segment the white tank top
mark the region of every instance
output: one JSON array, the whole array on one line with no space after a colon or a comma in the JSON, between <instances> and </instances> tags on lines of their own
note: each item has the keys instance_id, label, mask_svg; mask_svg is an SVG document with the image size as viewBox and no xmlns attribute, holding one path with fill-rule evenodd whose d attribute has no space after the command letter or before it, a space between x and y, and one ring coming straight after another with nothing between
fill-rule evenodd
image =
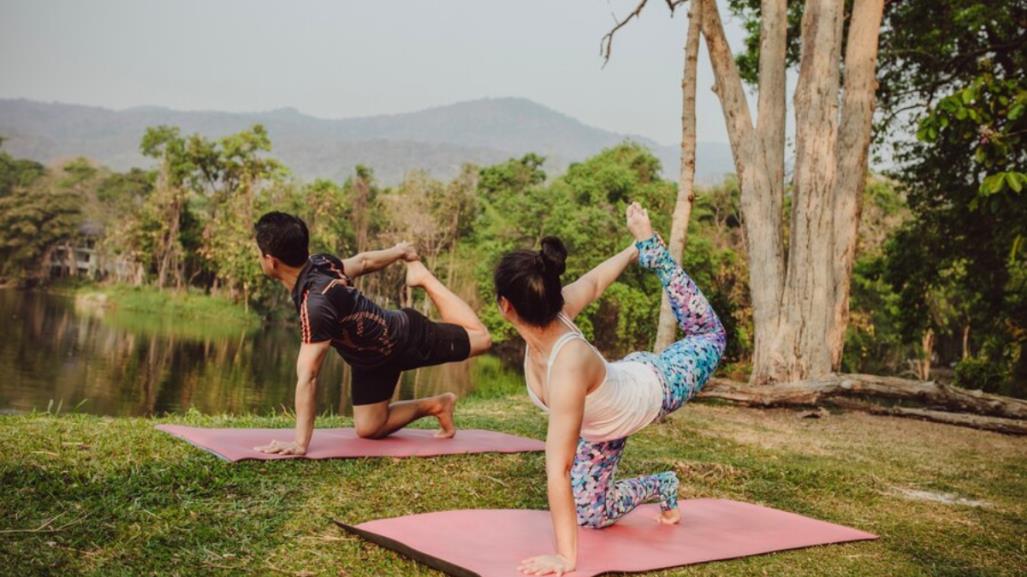
<instances>
[{"instance_id":1,"label":"white tank top","mask_svg":"<svg viewBox=\"0 0 1027 577\"><path fill-rule=\"evenodd\" d=\"M607 372L603 382L586 396L581 432L581 436L588 441L597 442L608 441L626 437L650 424L659 414L663 399L662 386L657 375L649 366L639 362L627 361L608 362L587 340L573 323L561 312L558 318L572 330L559 338L553 346L547 362L544 389L548 387L552 366L563 346L572 340L579 339L587 343L604 363ZM548 408L534 392L531 387L527 386L529 396L536 406L548 413ZM525 358L525 368L527 369L528 355L526 349Z\"/></svg>"}]
</instances>

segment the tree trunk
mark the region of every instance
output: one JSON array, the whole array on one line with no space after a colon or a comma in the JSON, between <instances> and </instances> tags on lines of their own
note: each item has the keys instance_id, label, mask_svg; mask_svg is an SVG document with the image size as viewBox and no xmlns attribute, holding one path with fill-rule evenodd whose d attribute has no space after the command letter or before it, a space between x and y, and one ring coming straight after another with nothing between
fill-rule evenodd
<instances>
[{"instance_id":1,"label":"tree trunk","mask_svg":"<svg viewBox=\"0 0 1027 577\"><path fill-rule=\"evenodd\" d=\"M925 381L929 381L932 361L934 342L935 341L933 329L928 328L922 335L921 344L921 357L917 365L917 375L920 380Z\"/></svg>"},{"instance_id":2,"label":"tree trunk","mask_svg":"<svg viewBox=\"0 0 1027 577\"><path fill-rule=\"evenodd\" d=\"M760 384L826 377L838 368L848 315L849 284L861 193L864 185L874 97L876 56L883 0L855 0L845 63L846 74L844 107L839 114L841 52L844 3L834 0L807 0L803 17L800 71L794 99L796 119L795 174L787 261L782 240L785 59L787 7L785 0L764 0L762 4L758 123L754 132L742 87L714 0L703 0L703 29L716 79L715 89L723 108L741 188L741 201L749 258L754 327L753 384Z\"/></svg>"},{"instance_id":3,"label":"tree trunk","mask_svg":"<svg viewBox=\"0 0 1027 577\"><path fill-rule=\"evenodd\" d=\"M1027 400L1006 397L934 382L865 374L839 374L823 379L781 384L770 387L753 386L725 379L713 378L698 396L702 398L713 398L767 407L780 406L816 406L836 397L876 399L914 403L923 408L977 414L1012 419L1027 420Z\"/></svg>"},{"instance_id":4,"label":"tree trunk","mask_svg":"<svg viewBox=\"0 0 1027 577\"><path fill-rule=\"evenodd\" d=\"M354 196L352 204L352 215L354 222L356 241L356 253L367 251L369 227L369 208L370 184L362 169L358 167L357 176L354 182ZM356 279L356 287L364 291L367 287L367 274Z\"/></svg>"},{"instance_id":5,"label":"tree trunk","mask_svg":"<svg viewBox=\"0 0 1027 577\"><path fill-rule=\"evenodd\" d=\"M451 243L449 249L449 264L447 272L447 277L446 286L452 290L456 266L456 252L458 244L458 234L460 222L459 220L460 212L457 208L453 212L453 217L451 225L452 237Z\"/></svg>"},{"instance_id":6,"label":"tree trunk","mask_svg":"<svg viewBox=\"0 0 1027 577\"><path fill-rule=\"evenodd\" d=\"M833 371L840 370L846 329L849 318L849 304L852 270L855 256L863 193L866 181L868 149L872 134L872 123L877 83L875 74L881 22L883 15L883 0L862 0L855 2L849 26L845 60L844 96L838 138L837 176L834 194L834 237L833 276L834 308L829 327L828 344L831 349Z\"/></svg>"},{"instance_id":7,"label":"tree trunk","mask_svg":"<svg viewBox=\"0 0 1027 577\"><path fill-rule=\"evenodd\" d=\"M775 185L771 183L764 143L757 140L740 77L714 0L695 0L702 2L702 29L715 77L713 90L721 102L741 191L741 205L749 265L754 327L753 383L774 381L776 374L769 368L777 365L770 356L780 307L784 270L780 207L775 207L774 196ZM766 95L760 99L760 114L783 120L785 102L783 81L779 87L782 96L776 99ZM767 78L768 90L773 90L771 66L785 67L784 61L762 63L779 51L771 50L761 56L761 73ZM769 18L763 23L764 29L774 24L773 37L781 37L784 23L782 18ZM764 2L767 12L779 12L779 3ZM764 129L769 133L771 124L766 124Z\"/></svg>"},{"instance_id":8,"label":"tree trunk","mask_svg":"<svg viewBox=\"0 0 1027 577\"><path fill-rule=\"evenodd\" d=\"M694 1L690 5L687 34L684 51L684 66L682 82L682 132L680 174L678 193L672 221L669 249L671 256L680 263L682 259L694 196L694 186L696 143L696 74L699 44L702 2ZM662 301L654 350L660 352L675 341L678 325L665 291L662 295Z\"/></svg>"},{"instance_id":9,"label":"tree trunk","mask_svg":"<svg viewBox=\"0 0 1027 577\"><path fill-rule=\"evenodd\" d=\"M66 263L68 267L68 275L72 278L77 277L77 252L71 242L65 242L64 246Z\"/></svg>"},{"instance_id":10,"label":"tree trunk","mask_svg":"<svg viewBox=\"0 0 1027 577\"><path fill-rule=\"evenodd\" d=\"M788 259L776 336L773 342L775 366L769 367L775 380L787 382L828 376L831 372L831 356L826 340L829 316L833 310L832 273L832 196L835 180L839 77L839 61L843 4L835 0L809 0L804 11L802 26L802 54L798 81L794 97L796 120L795 172Z\"/></svg>"},{"instance_id":11,"label":"tree trunk","mask_svg":"<svg viewBox=\"0 0 1027 577\"><path fill-rule=\"evenodd\" d=\"M163 219L162 225L157 244L157 250L155 255L157 259L157 279L158 289L166 288L169 272L175 275L176 285L181 286L181 279L180 260L178 251L181 210L181 200L179 191L170 181L168 161L166 158L162 163L155 193L159 204L159 213Z\"/></svg>"},{"instance_id":12,"label":"tree trunk","mask_svg":"<svg viewBox=\"0 0 1027 577\"><path fill-rule=\"evenodd\" d=\"M963 328L962 337L962 359L964 360L969 359L971 355L969 345L970 325L966 323Z\"/></svg>"},{"instance_id":13,"label":"tree trunk","mask_svg":"<svg viewBox=\"0 0 1027 577\"><path fill-rule=\"evenodd\" d=\"M940 410L1027 421L1027 400L1005 397L933 382L863 374L839 374L827 378L775 385L770 387L754 386L714 377L697 397L723 400L759 407L806 407L836 404L838 399L876 399L897 402L916 403L919 410Z\"/></svg>"},{"instance_id":14,"label":"tree trunk","mask_svg":"<svg viewBox=\"0 0 1027 577\"><path fill-rule=\"evenodd\" d=\"M876 415L895 416L912 418L1014 435L1027 435L1027 422L1019 420L971 414L894 406L890 407L856 401L838 399L834 402L838 407L860 410Z\"/></svg>"}]
</instances>

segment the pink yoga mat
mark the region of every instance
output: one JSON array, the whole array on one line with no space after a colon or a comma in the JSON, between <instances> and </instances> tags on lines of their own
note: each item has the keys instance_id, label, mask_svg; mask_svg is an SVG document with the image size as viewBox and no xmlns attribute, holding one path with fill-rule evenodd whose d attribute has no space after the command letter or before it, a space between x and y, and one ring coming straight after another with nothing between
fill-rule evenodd
<instances>
[{"instance_id":1,"label":"pink yoga mat","mask_svg":"<svg viewBox=\"0 0 1027 577\"><path fill-rule=\"evenodd\" d=\"M450 439L434 438L434 430L403 429L384 439L374 440L358 438L352 428L316 429L305 457L273 455L255 451L254 447L268 444L271 440L292 441L293 429L202 428L176 425L157 425L156 428L175 436L231 462L249 459L260 460L307 458L316 459L370 457L421 457L454 454L483 453L487 452L506 453L544 451L544 443L540 441L492 431L473 429L458 429L456 436Z\"/></svg>"},{"instance_id":2,"label":"pink yoga mat","mask_svg":"<svg viewBox=\"0 0 1027 577\"><path fill-rule=\"evenodd\" d=\"M612 526L601 530L579 528L579 556L574 577L589 577L611 572L640 572L826 544L876 539L872 534L782 511L751 504L719 499L695 499L681 502L682 522L675 526L659 525L654 518L660 513L657 505L644 505ZM456 510L372 521L354 526L335 521L344 529L456 577L521 577L516 566L525 558L553 552L551 520L548 511L520 510Z\"/></svg>"}]
</instances>

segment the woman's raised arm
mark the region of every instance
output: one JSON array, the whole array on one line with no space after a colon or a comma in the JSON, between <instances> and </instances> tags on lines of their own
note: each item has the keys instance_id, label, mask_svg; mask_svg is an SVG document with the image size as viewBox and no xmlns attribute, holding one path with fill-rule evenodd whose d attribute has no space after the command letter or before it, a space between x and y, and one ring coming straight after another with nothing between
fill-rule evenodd
<instances>
[{"instance_id":1,"label":"woman's raised arm","mask_svg":"<svg viewBox=\"0 0 1027 577\"><path fill-rule=\"evenodd\" d=\"M600 297L609 285L613 283L638 256L638 251L633 244L594 268L574 282L565 286L562 290L565 303L563 311L567 316L573 319L585 308Z\"/></svg>"}]
</instances>

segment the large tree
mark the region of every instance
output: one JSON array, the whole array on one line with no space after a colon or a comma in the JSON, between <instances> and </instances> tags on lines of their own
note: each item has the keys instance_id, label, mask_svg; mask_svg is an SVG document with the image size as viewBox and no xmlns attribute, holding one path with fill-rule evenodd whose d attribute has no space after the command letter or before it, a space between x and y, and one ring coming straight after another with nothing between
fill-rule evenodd
<instances>
[{"instance_id":1,"label":"large tree","mask_svg":"<svg viewBox=\"0 0 1027 577\"><path fill-rule=\"evenodd\" d=\"M806 0L802 16L799 56L799 76L793 100L796 120L796 138L788 239L785 235L785 140L788 9L786 0L763 0L759 10L758 100L755 124L745 96L741 76L725 34L716 0L691 0L701 6L700 26L715 75L714 91L721 101L740 184L750 267L750 280L755 330L752 381L756 383L791 381L827 376L839 368L848 313L849 288L862 192L865 182L874 105L875 70L883 0L855 0L849 12L843 0ZM646 4L642 0L633 14ZM681 2L666 2L672 8Z\"/></svg>"}]
</instances>

